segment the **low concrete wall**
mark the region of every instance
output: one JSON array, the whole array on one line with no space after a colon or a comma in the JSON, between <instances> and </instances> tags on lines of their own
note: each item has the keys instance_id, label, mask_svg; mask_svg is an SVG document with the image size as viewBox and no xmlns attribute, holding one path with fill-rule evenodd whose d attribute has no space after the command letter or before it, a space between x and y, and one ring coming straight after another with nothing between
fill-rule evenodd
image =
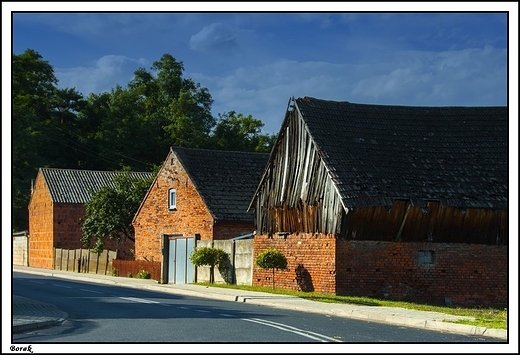
<instances>
[{"instance_id":1,"label":"low concrete wall","mask_svg":"<svg viewBox=\"0 0 520 355\"><path fill-rule=\"evenodd\" d=\"M24 266L29 266L29 237L27 232L21 232L19 233L13 233L12 239L13 237L12 263L13 265Z\"/></svg>"},{"instance_id":2,"label":"low concrete wall","mask_svg":"<svg viewBox=\"0 0 520 355\"><path fill-rule=\"evenodd\" d=\"M225 268L215 269L214 274L214 283L223 283L243 285L252 285L252 271L253 239L245 239L243 240L233 240L197 241L196 247L210 247L219 248L225 251L229 257L229 262ZM196 282L209 282L210 278L210 266L196 267Z\"/></svg>"}]
</instances>

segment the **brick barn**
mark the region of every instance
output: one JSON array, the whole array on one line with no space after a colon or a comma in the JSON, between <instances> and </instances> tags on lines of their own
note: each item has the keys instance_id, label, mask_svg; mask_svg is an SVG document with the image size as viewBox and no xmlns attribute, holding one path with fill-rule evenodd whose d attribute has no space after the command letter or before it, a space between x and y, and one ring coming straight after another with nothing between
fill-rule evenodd
<instances>
[{"instance_id":1,"label":"brick barn","mask_svg":"<svg viewBox=\"0 0 520 355\"><path fill-rule=\"evenodd\" d=\"M90 200L92 193L105 186L113 186L114 177L122 172L110 171L99 171L47 168L40 168L34 182L28 207L29 213L29 266L50 269L54 269L54 248L73 249L82 249L81 219L85 214L85 208L84 204ZM118 258L125 259L134 258L129 250L134 248L133 243L126 242L120 247ZM137 179L150 177L152 173L144 172L131 172L131 177ZM117 246L108 240L104 248L115 251Z\"/></svg>"},{"instance_id":2,"label":"brick barn","mask_svg":"<svg viewBox=\"0 0 520 355\"><path fill-rule=\"evenodd\" d=\"M254 232L254 213L248 211L248 206L270 155L263 153L257 153L172 147L135 216L133 222L135 233L135 251L137 260L161 261L162 269L162 283L190 283L193 279L192 270L193 266L188 258L195 245L195 240L218 240L229 239Z\"/></svg>"},{"instance_id":3,"label":"brick barn","mask_svg":"<svg viewBox=\"0 0 520 355\"><path fill-rule=\"evenodd\" d=\"M257 234L254 239L254 254L273 246L287 255L289 270L277 272L276 285L287 289L404 300L465 305L505 305L508 300L508 107L415 107L361 104L331 101L306 97L290 100L283 123L266 169L249 207L255 209ZM253 266L253 285L271 285L271 273Z\"/></svg>"}]
</instances>

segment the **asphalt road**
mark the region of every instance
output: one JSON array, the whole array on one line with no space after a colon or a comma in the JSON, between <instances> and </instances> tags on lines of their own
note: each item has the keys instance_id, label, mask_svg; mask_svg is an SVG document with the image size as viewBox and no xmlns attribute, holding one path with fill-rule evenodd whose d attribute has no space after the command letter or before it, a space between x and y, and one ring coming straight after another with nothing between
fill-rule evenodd
<instances>
[{"instance_id":1,"label":"asphalt road","mask_svg":"<svg viewBox=\"0 0 520 355\"><path fill-rule=\"evenodd\" d=\"M13 290L16 295L35 298L43 302L52 303L69 314L69 318L59 326L31 331L23 334L14 335L13 341L27 343L83 343L108 344L121 343L259 343L263 344L302 343L319 343L326 342L332 345L340 342L373 344L384 343L392 344L429 343L458 343L493 342L493 339L439 332L349 319L327 315L273 308L251 304L215 300L140 289L45 277L27 274L14 273Z\"/></svg>"}]
</instances>

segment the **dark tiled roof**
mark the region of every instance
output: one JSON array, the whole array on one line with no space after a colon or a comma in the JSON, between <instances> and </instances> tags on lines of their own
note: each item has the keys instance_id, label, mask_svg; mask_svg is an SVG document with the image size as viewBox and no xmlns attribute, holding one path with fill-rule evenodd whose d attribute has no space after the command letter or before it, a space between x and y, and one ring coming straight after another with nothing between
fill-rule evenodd
<instances>
[{"instance_id":1,"label":"dark tiled roof","mask_svg":"<svg viewBox=\"0 0 520 355\"><path fill-rule=\"evenodd\" d=\"M213 216L216 220L239 221L254 221L254 213L247 212L249 204L267 164L269 154L261 153L181 148L175 146L173 150L186 170Z\"/></svg>"},{"instance_id":2,"label":"dark tiled roof","mask_svg":"<svg viewBox=\"0 0 520 355\"><path fill-rule=\"evenodd\" d=\"M83 204L89 201L92 196L91 191L97 191L103 186L114 187L114 179L116 175L121 174L121 172L111 171L100 171L80 170L68 169L46 168L39 168L42 174L50 191L53 202L58 203L72 203ZM153 173L145 172L131 172L130 177L137 179L146 178L150 177Z\"/></svg>"},{"instance_id":3,"label":"dark tiled roof","mask_svg":"<svg viewBox=\"0 0 520 355\"><path fill-rule=\"evenodd\" d=\"M426 199L438 200L445 205L470 208L492 208L501 209L507 207L508 173L508 107L416 107L360 104L330 101L305 97L294 101L328 168L346 207L377 205L391 206L394 199L411 199L415 205L423 206Z\"/></svg>"}]
</instances>

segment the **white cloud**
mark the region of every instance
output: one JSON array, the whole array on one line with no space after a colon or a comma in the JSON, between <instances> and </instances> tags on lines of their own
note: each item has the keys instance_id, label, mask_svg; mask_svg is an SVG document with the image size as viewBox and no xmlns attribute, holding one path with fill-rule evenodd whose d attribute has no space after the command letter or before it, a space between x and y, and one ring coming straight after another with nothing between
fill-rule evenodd
<instances>
[{"instance_id":1,"label":"white cloud","mask_svg":"<svg viewBox=\"0 0 520 355\"><path fill-rule=\"evenodd\" d=\"M59 87L64 88L71 88L75 87L78 92L82 93L85 97L92 93L108 92L118 84L125 87L133 77L134 71L139 67L146 67L147 61L143 59L132 59L124 56L112 55L106 55L97 60L95 64L91 67L59 68L55 69L55 74L59 81Z\"/></svg>"},{"instance_id":2,"label":"white cloud","mask_svg":"<svg viewBox=\"0 0 520 355\"><path fill-rule=\"evenodd\" d=\"M277 132L284 117L289 97L312 96L325 99L362 103L408 105L440 106L463 105L469 106L486 105L506 105L507 92L506 67L506 50L487 47L468 49L458 51L430 52L408 51L394 54L391 61L366 64L334 64L323 62L299 62L282 59L263 66L240 67L230 75L223 77L198 74L192 77L204 86L208 88L214 99L213 110L214 114L232 110L245 114L250 114L264 122L266 131Z\"/></svg>"},{"instance_id":3,"label":"white cloud","mask_svg":"<svg viewBox=\"0 0 520 355\"><path fill-rule=\"evenodd\" d=\"M214 100L213 115L233 110L246 115L250 114L265 123L264 130L272 133L278 132L290 97L312 96L325 99L378 104L441 106L458 105L505 105L507 97L507 50L487 45L482 47L438 52L426 51L394 51L384 58L355 61L359 64L336 64L323 61L303 61L280 59L261 65L240 66L228 75L214 75L207 72L185 73L184 77L191 78L208 89ZM84 95L112 90L117 83L125 87L139 66L146 67L146 62L123 56L110 55L102 57L91 67L59 68L54 71L62 87L74 87ZM216 23L192 37L192 46L200 49L223 48L227 45L234 45L236 39L228 29Z\"/></svg>"},{"instance_id":4,"label":"white cloud","mask_svg":"<svg viewBox=\"0 0 520 355\"><path fill-rule=\"evenodd\" d=\"M238 46L236 38L233 31L220 23L213 23L205 27L200 32L190 37L190 48L194 50L207 51L215 51L223 53L226 53Z\"/></svg>"}]
</instances>

